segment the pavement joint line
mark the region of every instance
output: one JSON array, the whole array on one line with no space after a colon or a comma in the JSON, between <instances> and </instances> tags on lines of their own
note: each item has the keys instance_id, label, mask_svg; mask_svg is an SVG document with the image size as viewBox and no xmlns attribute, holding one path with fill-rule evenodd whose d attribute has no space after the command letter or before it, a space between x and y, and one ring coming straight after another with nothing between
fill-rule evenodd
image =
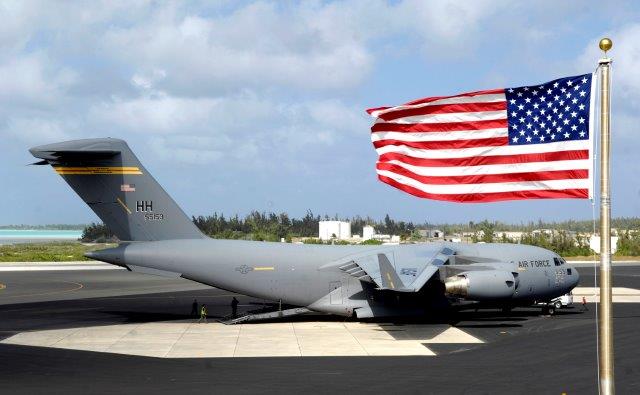
<instances>
[{"instance_id":1,"label":"pavement joint line","mask_svg":"<svg viewBox=\"0 0 640 395\"><path fill-rule=\"evenodd\" d=\"M241 324L239 329L238 334L236 338L236 342L234 346L233 356L235 359L238 346L239 341L242 331L244 324Z\"/></svg>"},{"instance_id":2,"label":"pavement joint line","mask_svg":"<svg viewBox=\"0 0 640 395\"><path fill-rule=\"evenodd\" d=\"M354 335L353 334L347 325L343 322L342 325L347 331L356 341L358 344L367 355L368 356L370 356L370 354L368 350L362 345L358 338Z\"/></svg>"},{"instance_id":3,"label":"pavement joint line","mask_svg":"<svg viewBox=\"0 0 640 395\"><path fill-rule=\"evenodd\" d=\"M163 358L167 358L173 349L184 336L185 334L189 329L193 323L189 322L185 327L185 328L178 338L176 340L165 354L163 357Z\"/></svg>"},{"instance_id":4,"label":"pavement joint line","mask_svg":"<svg viewBox=\"0 0 640 395\"><path fill-rule=\"evenodd\" d=\"M105 350L105 352L111 352L110 350L119 342L125 337L133 331L137 329L138 327L142 325L142 323L138 323L140 324L134 325L132 329L126 332L113 342L114 343L109 344Z\"/></svg>"},{"instance_id":5,"label":"pavement joint line","mask_svg":"<svg viewBox=\"0 0 640 395\"><path fill-rule=\"evenodd\" d=\"M301 357L304 356L302 350L302 348L300 344L300 341L296 332L294 322L291 322L290 324L292 328L294 335L295 336L299 351Z\"/></svg>"},{"instance_id":6,"label":"pavement joint line","mask_svg":"<svg viewBox=\"0 0 640 395\"><path fill-rule=\"evenodd\" d=\"M67 335L61 338L57 341L52 344L51 346L53 347L62 341L68 338L81 330L83 328L75 328L75 330L70 331Z\"/></svg>"}]
</instances>

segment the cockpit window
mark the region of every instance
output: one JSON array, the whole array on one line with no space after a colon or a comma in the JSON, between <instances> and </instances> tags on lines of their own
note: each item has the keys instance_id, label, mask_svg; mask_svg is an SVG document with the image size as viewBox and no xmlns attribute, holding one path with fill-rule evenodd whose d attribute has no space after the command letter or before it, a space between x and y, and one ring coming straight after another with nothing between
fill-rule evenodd
<instances>
[{"instance_id":1,"label":"cockpit window","mask_svg":"<svg viewBox=\"0 0 640 395\"><path fill-rule=\"evenodd\" d=\"M562 264L561 260L559 258L555 257L554 260L555 267L556 266L561 266Z\"/></svg>"},{"instance_id":2,"label":"cockpit window","mask_svg":"<svg viewBox=\"0 0 640 395\"><path fill-rule=\"evenodd\" d=\"M572 275L572 270L571 268L567 268L567 275Z\"/></svg>"}]
</instances>

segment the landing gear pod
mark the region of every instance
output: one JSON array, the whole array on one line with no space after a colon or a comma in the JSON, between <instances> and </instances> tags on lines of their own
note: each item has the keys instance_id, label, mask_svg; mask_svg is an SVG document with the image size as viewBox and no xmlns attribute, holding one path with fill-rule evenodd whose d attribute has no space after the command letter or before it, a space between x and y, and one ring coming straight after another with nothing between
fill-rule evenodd
<instances>
[{"instance_id":1,"label":"landing gear pod","mask_svg":"<svg viewBox=\"0 0 640 395\"><path fill-rule=\"evenodd\" d=\"M517 277L511 272L499 270L485 270L481 271L465 272L455 276L450 277L445 280L445 294L452 296L461 297L467 299L480 301L484 300L507 299L513 297L517 284Z\"/></svg>"}]
</instances>

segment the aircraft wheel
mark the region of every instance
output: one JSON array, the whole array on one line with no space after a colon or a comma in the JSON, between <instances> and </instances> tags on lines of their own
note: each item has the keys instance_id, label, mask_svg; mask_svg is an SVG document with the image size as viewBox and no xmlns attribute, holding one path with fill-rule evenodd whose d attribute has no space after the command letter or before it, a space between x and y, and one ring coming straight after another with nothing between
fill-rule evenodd
<instances>
[{"instance_id":1,"label":"aircraft wheel","mask_svg":"<svg viewBox=\"0 0 640 395\"><path fill-rule=\"evenodd\" d=\"M561 301L556 301L555 303L554 301L554 306L556 310L558 310L562 308L562 304Z\"/></svg>"},{"instance_id":2,"label":"aircraft wheel","mask_svg":"<svg viewBox=\"0 0 640 395\"><path fill-rule=\"evenodd\" d=\"M550 315L554 315L555 313L555 306L551 305L552 306L548 306L546 310L547 310L547 314Z\"/></svg>"}]
</instances>

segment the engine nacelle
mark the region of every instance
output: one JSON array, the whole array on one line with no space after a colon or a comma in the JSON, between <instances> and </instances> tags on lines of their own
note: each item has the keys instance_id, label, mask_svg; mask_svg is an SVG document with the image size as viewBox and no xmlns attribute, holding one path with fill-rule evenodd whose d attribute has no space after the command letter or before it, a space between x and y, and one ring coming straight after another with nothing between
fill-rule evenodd
<instances>
[{"instance_id":1,"label":"engine nacelle","mask_svg":"<svg viewBox=\"0 0 640 395\"><path fill-rule=\"evenodd\" d=\"M507 299L513 297L517 284L517 277L512 272L500 270L485 270L479 271L464 272L458 275L450 277L445 280L445 290L446 294L472 300L483 301L481 300Z\"/></svg>"}]
</instances>

